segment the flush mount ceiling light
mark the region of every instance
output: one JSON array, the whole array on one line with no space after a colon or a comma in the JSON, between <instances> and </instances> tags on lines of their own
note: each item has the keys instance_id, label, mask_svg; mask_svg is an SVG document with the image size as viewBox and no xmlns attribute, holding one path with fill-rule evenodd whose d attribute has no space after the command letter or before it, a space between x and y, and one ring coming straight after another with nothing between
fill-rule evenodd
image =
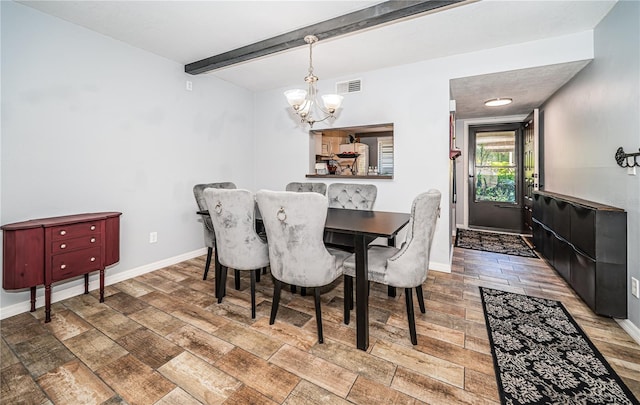
<instances>
[{"instance_id":1,"label":"flush mount ceiling light","mask_svg":"<svg viewBox=\"0 0 640 405\"><path fill-rule=\"evenodd\" d=\"M489 107L495 107L507 105L512 103L514 101L510 98L494 98L484 102L485 105Z\"/></svg>"},{"instance_id":2,"label":"flush mount ceiling light","mask_svg":"<svg viewBox=\"0 0 640 405\"><path fill-rule=\"evenodd\" d=\"M307 123L311 128L315 122L320 122L333 117L335 112L340 106L344 96L336 94L330 94L322 96L324 108L321 107L317 100L317 91L316 84L318 77L313 74L312 55L312 49L313 43L317 42L318 38L313 35L308 35L303 38L309 46L309 67L308 74L304 79L307 84L307 90L301 89L297 89L289 90L284 93L288 102L300 118L302 123ZM322 113L323 117L319 119L314 118L312 110L318 110Z\"/></svg>"}]
</instances>

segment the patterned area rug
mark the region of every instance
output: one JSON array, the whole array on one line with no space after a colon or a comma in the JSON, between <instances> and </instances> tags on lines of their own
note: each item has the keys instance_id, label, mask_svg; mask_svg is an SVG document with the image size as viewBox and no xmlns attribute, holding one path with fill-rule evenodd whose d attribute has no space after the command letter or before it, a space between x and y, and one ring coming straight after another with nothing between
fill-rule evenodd
<instances>
[{"instance_id":1,"label":"patterned area rug","mask_svg":"<svg viewBox=\"0 0 640 405\"><path fill-rule=\"evenodd\" d=\"M576 323L560 302L480 287L481 295L502 404L640 404Z\"/></svg>"},{"instance_id":2,"label":"patterned area rug","mask_svg":"<svg viewBox=\"0 0 640 405\"><path fill-rule=\"evenodd\" d=\"M462 229L457 229L455 245L457 247L503 254L534 258L538 257L521 236L517 235L488 232L483 232L474 230Z\"/></svg>"}]
</instances>

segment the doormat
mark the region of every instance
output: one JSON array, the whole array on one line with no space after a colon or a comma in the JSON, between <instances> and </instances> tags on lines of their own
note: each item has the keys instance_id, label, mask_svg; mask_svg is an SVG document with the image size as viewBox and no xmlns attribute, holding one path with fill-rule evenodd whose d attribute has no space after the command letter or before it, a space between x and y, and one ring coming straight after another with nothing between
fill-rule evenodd
<instances>
[{"instance_id":1,"label":"doormat","mask_svg":"<svg viewBox=\"0 0 640 405\"><path fill-rule=\"evenodd\" d=\"M535 252L529 246L520 235L505 234L489 232L484 232L466 229L457 229L456 234L455 246L461 248L491 252L525 257L538 258Z\"/></svg>"},{"instance_id":2,"label":"doormat","mask_svg":"<svg viewBox=\"0 0 640 405\"><path fill-rule=\"evenodd\" d=\"M599 352L560 302L479 287L494 363L501 403L508 404L640 404L636 398Z\"/></svg>"}]
</instances>

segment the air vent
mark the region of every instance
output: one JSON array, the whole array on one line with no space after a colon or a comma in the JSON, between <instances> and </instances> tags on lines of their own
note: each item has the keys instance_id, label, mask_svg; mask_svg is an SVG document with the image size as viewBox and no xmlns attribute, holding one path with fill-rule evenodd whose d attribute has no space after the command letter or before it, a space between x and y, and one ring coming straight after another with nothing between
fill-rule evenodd
<instances>
[{"instance_id":1,"label":"air vent","mask_svg":"<svg viewBox=\"0 0 640 405\"><path fill-rule=\"evenodd\" d=\"M336 83L336 92L339 94L343 94L357 92L361 92L361 79L356 79L354 80L340 82Z\"/></svg>"}]
</instances>

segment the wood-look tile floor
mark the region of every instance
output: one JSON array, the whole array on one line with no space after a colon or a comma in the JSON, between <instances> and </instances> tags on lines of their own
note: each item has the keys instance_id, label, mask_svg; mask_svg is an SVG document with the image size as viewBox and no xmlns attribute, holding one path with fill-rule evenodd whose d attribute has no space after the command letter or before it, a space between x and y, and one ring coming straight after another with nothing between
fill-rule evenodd
<instances>
[{"instance_id":1,"label":"wood-look tile floor","mask_svg":"<svg viewBox=\"0 0 640 405\"><path fill-rule=\"evenodd\" d=\"M411 404L498 403L499 399L478 285L562 301L573 316L632 391L640 398L640 347L611 319L595 316L545 261L455 248L452 274L430 271L424 287L427 312L421 315L416 303L418 346L411 346L408 334L404 297L388 298L385 286L372 285L370 296L370 345L368 353L355 349L355 326L342 324L342 281L322 289L324 344L317 344L313 299L283 291L276 324L268 325L273 285L266 274L257 285L257 319L251 320L248 278L244 272L240 291L234 290L232 271L228 278L227 297L218 305L213 295L213 279L202 281L204 256L109 286L104 304L98 302L96 291L53 304L51 322L45 325L43 309L30 313L24 313L1 321L1 403L6 404L247 404Z\"/></svg>"}]
</instances>

